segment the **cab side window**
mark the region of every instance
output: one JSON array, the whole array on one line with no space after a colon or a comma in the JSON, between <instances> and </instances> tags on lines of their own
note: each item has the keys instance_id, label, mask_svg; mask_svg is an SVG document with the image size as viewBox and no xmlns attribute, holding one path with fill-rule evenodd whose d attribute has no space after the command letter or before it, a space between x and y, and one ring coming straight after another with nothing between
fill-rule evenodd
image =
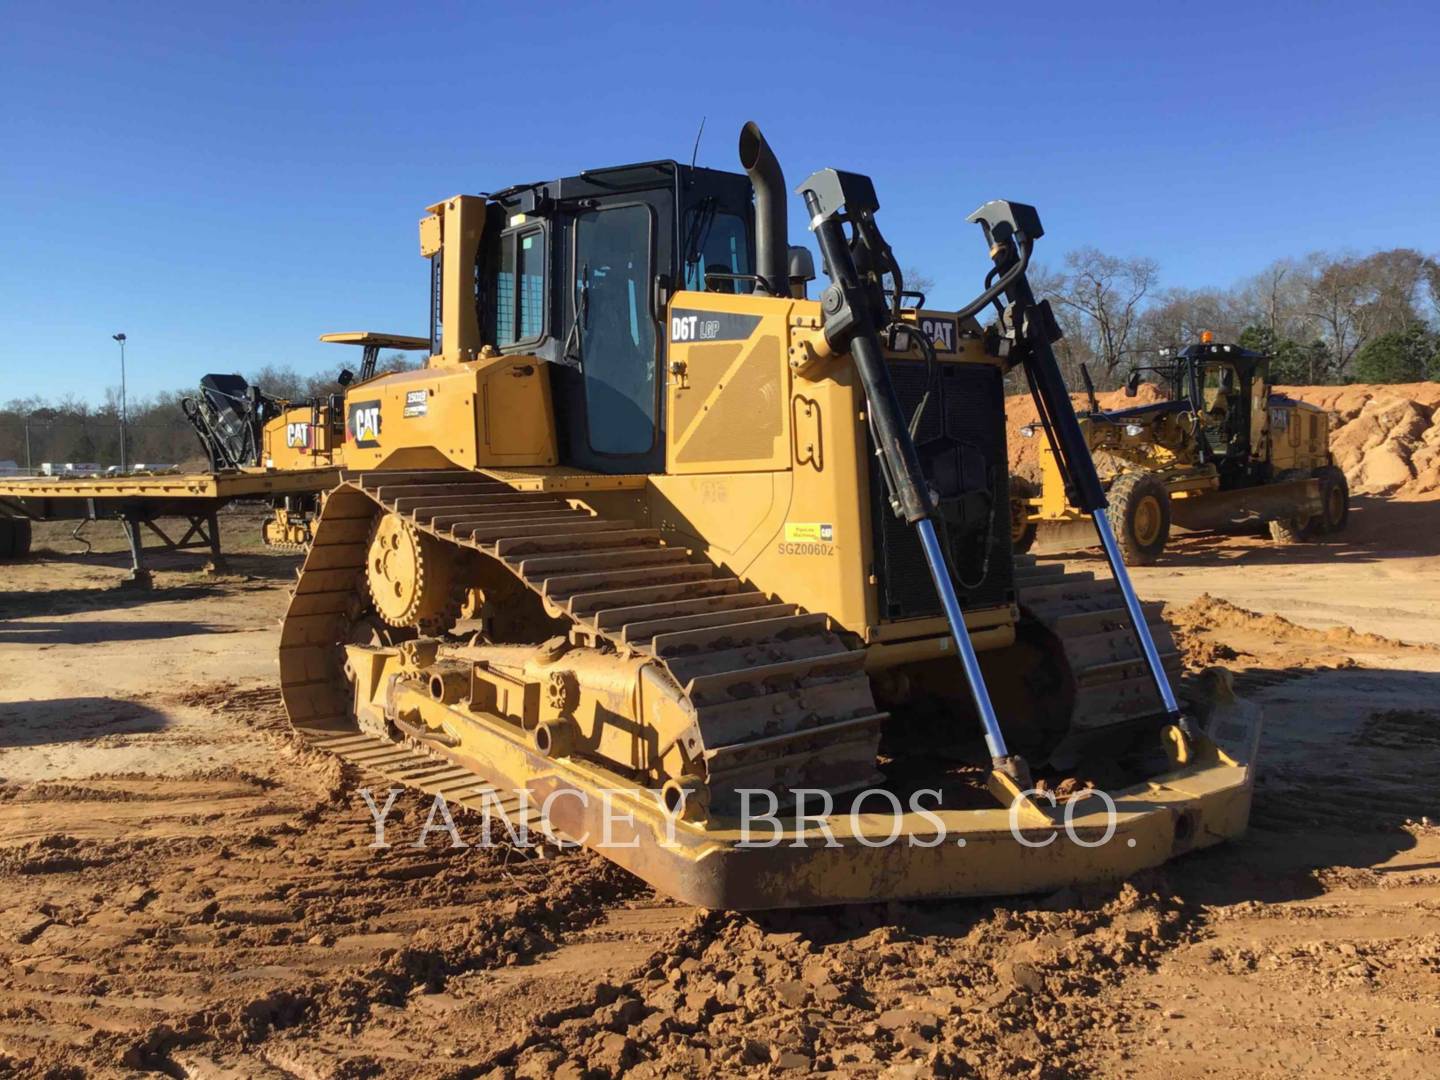
<instances>
[{"instance_id":1,"label":"cab side window","mask_svg":"<svg viewBox=\"0 0 1440 1080\"><path fill-rule=\"evenodd\" d=\"M541 227L506 232L500 240L500 261L495 290L495 344L500 348L537 341L542 335L544 327L545 275L545 233Z\"/></svg>"}]
</instances>

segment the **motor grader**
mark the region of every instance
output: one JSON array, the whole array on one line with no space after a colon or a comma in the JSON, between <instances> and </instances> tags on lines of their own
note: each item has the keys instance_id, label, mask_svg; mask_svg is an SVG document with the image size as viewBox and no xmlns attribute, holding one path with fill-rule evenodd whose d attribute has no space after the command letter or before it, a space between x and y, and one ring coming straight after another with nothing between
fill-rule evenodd
<instances>
[{"instance_id":1,"label":"motor grader","mask_svg":"<svg viewBox=\"0 0 1440 1080\"><path fill-rule=\"evenodd\" d=\"M740 133L741 174L655 160L435 203L420 222L421 254L431 263L431 355L426 366L348 388L344 481L328 494L281 630L280 665L284 706L301 736L371 771L560 843L587 843L665 892L697 905L738 909L1037 890L1123 874L1240 833L1247 821L1259 717L1217 677L1182 683L1171 633L1133 594L1052 348L1060 331L1026 277L1041 225L1033 207L994 201L975 211L992 263L983 292L958 309L938 310L910 292L878 225L875 188L866 176L823 168L798 188L830 283L810 300L811 256L789 246L784 175L758 127ZM1111 558L1111 577L1068 571L1012 552L1002 377L1020 366L1050 418L1047 429Z\"/></svg>"},{"instance_id":2,"label":"motor grader","mask_svg":"<svg viewBox=\"0 0 1440 1080\"><path fill-rule=\"evenodd\" d=\"M1121 551L1129 565L1152 565L1164 551L1172 525L1186 530L1216 530L1244 524L1264 524L1276 542L1293 543L1342 530L1348 517L1349 485L1329 453L1330 415L1317 407L1272 392L1268 356L1230 344L1216 343L1207 331L1200 342L1186 347L1163 363L1133 368L1126 383L1126 396L1135 397L1143 374L1155 373L1168 396L1152 403L1108 412L1100 408L1088 372L1084 371L1090 407L1079 414L1079 426L1091 451L1109 464L1104 480ZM1012 496L1012 527L1018 549L1027 551L1038 535L1051 545L1088 539L1085 513L1072 503L1063 461L1042 442L1040 487L1019 484ZM1033 438L1038 429L1032 425L1021 432Z\"/></svg>"}]
</instances>

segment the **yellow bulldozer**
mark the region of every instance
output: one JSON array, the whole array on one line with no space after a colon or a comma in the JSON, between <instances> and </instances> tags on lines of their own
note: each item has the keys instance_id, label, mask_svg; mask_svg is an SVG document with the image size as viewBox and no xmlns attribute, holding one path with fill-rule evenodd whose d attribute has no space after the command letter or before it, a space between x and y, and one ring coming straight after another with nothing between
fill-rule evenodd
<instances>
[{"instance_id":1,"label":"yellow bulldozer","mask_svg":"<svg viewBox=\"0 0 1440 1080\"><path fill-rule=\"evenodd\" d=\"M875 219L879 201L868 177L824 168L798 188L830 282L810 300L810 251L789 246L784 175L758 127L748 123L739 137L741 174L657 160L455 198L431 206L419 225L421 253L431 263L431 355L424 369L378 377L348 388L343 482L328 494L281 630L282 696L292 724L307 740L399 783L470 807L550 843L586 843L667 893L705 907L741 909L1039 890L1127 873L1242 832L1248 816L1260 716L1217 677L1180 682L1178 656L1165 623L1135 597L1108 522L1105 500L1053 355L1059 328L1026 277L1041 221L1032 206L991 201L968 218L982 228L993 267L979 296L947 311L910 292ZM1049 412L1048 431L1111 558L1112 576L1099 578L1013 552L1002 377L1020 366Z\"/></svg>"},{"instance_id":2,"label":"yellow bulldozer","mask_svg":"<svg viewBox=\"0 0 1440 1080\"><path fill-rule=\"evenodd\" d=\"M181 400L182 410L200 439L213 473L237 470L315 470L344 464L345 425L341 395L328 395L300 403L272 396L238 375L212 374L203 377L197 394ZM323 491L280 492L271 498L271 512L262 525L262 541L269 549L302 553L311 541ZM342 386L362 385L375 378L380 350L429 350L430 339L372 332L322 334L320 341L361 347L363 356L358 374L343 368L338 379Z\"/></svg>"},{"instance_id":3,"label":"yellow bulldozer","mask_svg":"<svg viewBox=\"0 0 1440 1080\"><path fill-rule=\"evenodd\" d=\"M1155 564L1167 545L1172 525L1187 530L1218 530L1250 524L1265 524L1275 542L1292 543L1342 531L1348 518L1349 485L1329 452L1330 416L1322 409L1272 392L1267 355L1217 341L1206 331L1200 340L1158 364L1134 367L1125 385L1128 396L1135 397L1143 374L1155 374L1167 396L1149 404L1112 411L1101 410L1088 371L1081 365L1090 406L1079 414L1079 426L1089 450L1109 463L1104 480L1122 555L1129 565ZM1027 552L1036 540L1062 546L1077 537L1089 541L1088 517L1072 497L1074 486L1063 461L1045 440L1040 447L1041 485L1017 484L1012 491L1012 524L1017 549ZM1029 425L1021 433L1034 438L1041 425Z\"/></svg>"}]
</instances>

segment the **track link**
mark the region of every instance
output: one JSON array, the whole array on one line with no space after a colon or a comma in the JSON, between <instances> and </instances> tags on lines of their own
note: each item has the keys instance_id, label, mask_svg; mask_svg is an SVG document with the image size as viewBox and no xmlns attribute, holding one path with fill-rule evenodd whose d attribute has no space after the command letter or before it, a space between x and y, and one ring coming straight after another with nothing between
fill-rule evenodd
<instances>
[{"instance_id":1,"label":"track link","mask_svg":"<svg viewBox=\"0 0 1440 1080\"><path fill-rule=\"evenodd\" d=\"M763 788L782 793L800 787L844 791L872 780L883 713L875 707L861 649L853 648L828 628L827 620L756 591L722 569L663 542L661 533L631 521L602 518L552 493L525 492L473 472L438 472L346 472L328 499L284 622L281 647L282 693L295 729L347 757L335 735L355 730L340 641L354 615L371 521L383 510L398 514L445 544L478 552L501 565L572 627L572 637L648 658L669 675L694 713L695 752L704 756L712 810L734 811L739 788Z\"/></svg>"},{"instance_id":2,"label":"track link","mask_svg":"<svg viewBox=\"0 0 1440 1080\"><path fill-rule=\"evenodd\" d=\"M1124 599L1114 580L1098 578L1088 570L1073 570L1060 561L1019 554L1015 556L1016 597L1024 615L1036 621L1055 637L1063 651L1074 700L1069 722L1070 735L1051 759L1064 760L1064 747L1076 745L1098 732L1120 728L1158 716L1162 707L1131 625ZM1161 616L1161 604L1142 604L1149 627L1172 687L1179 689L1181 659L1169 628Z\"/></svg>"}]
</instances>

